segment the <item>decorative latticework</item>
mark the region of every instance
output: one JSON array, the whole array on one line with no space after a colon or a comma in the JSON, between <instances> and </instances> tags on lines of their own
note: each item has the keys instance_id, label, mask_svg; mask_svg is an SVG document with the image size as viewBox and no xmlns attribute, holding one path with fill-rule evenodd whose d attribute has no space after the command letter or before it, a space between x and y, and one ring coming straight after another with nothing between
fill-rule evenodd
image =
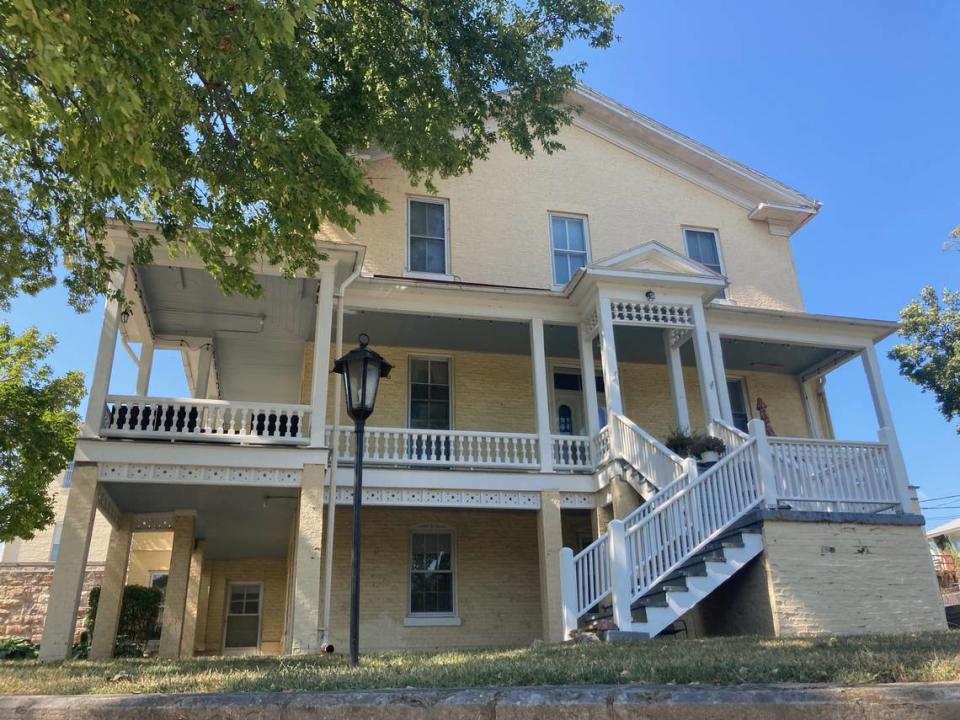
<instances>
[{"instance_id":1,"label":"decorative latticework","mask_svg":"<svg viewBox=\"0 0 960 720\"><path fill-rule=\"evenodd\" d=\"M667 327L680 327L689 328L695 325L692 305L650 302L639 302L614 300L609 303L612 320L616 323L650 326Z\"/></svg>"}]
</instances>

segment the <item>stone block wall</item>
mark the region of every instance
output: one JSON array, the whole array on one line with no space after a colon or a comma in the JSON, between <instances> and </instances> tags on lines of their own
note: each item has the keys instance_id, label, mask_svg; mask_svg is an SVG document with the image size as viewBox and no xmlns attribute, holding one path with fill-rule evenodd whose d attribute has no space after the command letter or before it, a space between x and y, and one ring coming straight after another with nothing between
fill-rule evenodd
<instances>
[{"instance_id":1,"label":"stone block wall","mask_svg":"<svg viewBox=\"0 0 960 720\"><path fill-rule=\"evenodd\" d=\"M0 638L26 638L38 643L42 634L54 564L18 564L0 564ZM100 583L103 575L103 564L87 566L77 618L76 633L78 637L83 628L83 621L87 610L89 590Z\"/></svg>"}]
</instances>

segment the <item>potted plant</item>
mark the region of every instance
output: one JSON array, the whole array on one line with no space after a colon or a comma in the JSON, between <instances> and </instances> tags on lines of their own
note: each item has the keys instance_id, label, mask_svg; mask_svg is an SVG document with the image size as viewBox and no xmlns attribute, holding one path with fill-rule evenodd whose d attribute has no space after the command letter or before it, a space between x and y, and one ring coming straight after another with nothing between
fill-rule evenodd
<instances>
[{"instance_id":1,"label":"potted plant","mask_svg":"<svg viewBox=\"0 0 960 720\"><path fill-rule=\"evenodd\" d=\"M707 435L700 435L694 439L690 446L690 450L692 454L698 457L700 462L705 463L716 463L726 451L725 443L719 438Z\"/></svg>"},{"instance_id":2,"label":"potted plant","mask_svg":"<svg viewBox=\"0 0 960 720\"><path fill-rule=\"evenodd\" d=\"M691 433L686 429L677 427L672 430L665 441L666 447L677 455L683 458L690 456L690 451L691 445L695 439Z\"/></svg>"}]
</instances>

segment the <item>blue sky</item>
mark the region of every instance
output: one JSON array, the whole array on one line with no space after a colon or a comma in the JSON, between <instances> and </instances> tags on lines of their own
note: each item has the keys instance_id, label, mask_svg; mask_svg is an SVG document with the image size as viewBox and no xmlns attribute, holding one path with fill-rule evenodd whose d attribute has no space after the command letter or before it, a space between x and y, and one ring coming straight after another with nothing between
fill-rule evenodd
<instances>
[{"instance_id":1,"label":"blue sky","mask_svg":"<svg viewBox=\"0 0 960 720\"><path fill-rule=\"evenodd\" d=\"M656 2L627 2L618 23L619 43L607 52L574 47L563 58L585 57L590 64L583 78L593 88L825 203L819 215L793 238L794 252L808 312L890 319L925 285L960 287L960 252L941 249L949 230L960 222L960 147L957 142L956 48L960 45L960 4L946 1L905 3L874 0L792 3L665 0ZM894 364L883 358L885 380L912 479L928 498L960 492L960 436L937 412L933 399L899 377ZM79 317L67 307L64 292L55 288L38 297L19 299L7 316L17 330L32 324L61 338L52 363L58 371L76 368L90 374L101 317L100 309ZM828 392L838 437L872 439L877 426L861 366L857 361L830 375ZM151 394L180 395L185 392L179 361L174 353L158 353ZM119 348L114 391L133 392L133 368ZM960 508L931 511L927 519L934 524L960 513Z\"/></svg>"}]
</instances>

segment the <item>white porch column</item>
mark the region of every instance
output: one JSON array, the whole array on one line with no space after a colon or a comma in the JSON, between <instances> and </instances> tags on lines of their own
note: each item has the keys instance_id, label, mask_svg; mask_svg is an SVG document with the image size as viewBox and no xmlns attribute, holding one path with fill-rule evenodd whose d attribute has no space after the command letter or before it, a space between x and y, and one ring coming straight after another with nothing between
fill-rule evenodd
<instances>
[{"instance_id":1,"label":"white porch column","mask_svg":"<svg viewBox=\"0 0 960 720\"><path fill-rule=\"evenodd\" d=\"M673 342L673 330L663 330L663 336L667 370L674 404L675 421L678 428L689 431L691 429L690 424L688 405L681 359L680 348Z\"/></svg>"},{"instance_id":2,"label":"white porch column","mask_svg":"<svg viewBox=\"0 0 960 720\"><path fill-rule=\"evenodd\" d=\"M610 299L601 295L598 299L597 311L600 327L600 340L601 362L604 381L608 421L614 414L623 415L623 403L614 332L614 327L610 310Z\"/></svg>"},{"instance_id":3,"label":"white porch column","mask_svg":"<svg viewBox=\"0 0 960 720\"><path fill-rule=\"evenodd\" d=\"M800 382L801 397L807 422L812 438L817 439L823 439L825 435L821 421L820 406L818 399L817 386L820 378L816 377L805 380Z\"/></svg>"},{"instance_id":4,"label":"white porch column","mask_svg":"<svg viewBox=\"0 0 960 720\"><path fill-rule=\"evenodd\" d=\"M75 466L62 527L60 549L50 585L48 603L39 653L40 662L65 660L69 657L76 630L78 610L85 573L89 545L97 507L97 465L84 463Z\"/></svg>"},{"instance_id":5,"label":"white porch column","mask_svg":"<svg viewBox=\"0 0 960 720\"><path fill-rule=\"evenodd\" d=\"M330 363L330 340L332 331L333 305L335 278L332 268L321 273L319 283L313 353L313 368L311 390L310 447L323 447L325 443L326 417L328 398Z\"/></svg>"},{"instance_id":6,"label":"white porch column","mask_svg":"<svg viewBox=\"0 0 960 720\"><path fill-rule=\"evenodd\" d=\"M705 424L709 424L713 420L721 417L719 402L717 396L716 380L710 350L702 304L696 302L692 305L695 323L693 330L693 339L696 358L696 362L705 416Z\"/></svg>"},{"instance_id":7,"label":"white porch column","mask_svg":"<svg viewBox=\"0 0 960 720\"><path fill-rule=\"evenodd\" d=\"M717 392L722 420L732 426L733 422L732 411L726 379L726 373L720 334L716 331L709 331L708 336L710 347Z\"/></svg>"},{"instance_id":8,"label":"white porch column","mask_svg":"<svg viewBox=\"0 0 960 720\"><path fill-rule=\"evenodd\" d=\"M87 437L98 437L109 387L116 346L120 314L119 305L114 299L108 299L105 304L104 317L100 334L95 365L91 381L83 435ZM126 265L111 274L109 290L123 290L126 274Z\"/></svg>"},{"instance_id":9,"label":"white porch column","mask_svg":"<svg viewBox=\"0 0 960 720\"><path fill-rule=\"evenodd\" d=\"M194 397L198 399L206 399L208 393L209 379L213 357L213 350L212 343L206 343L199 350L198 357L197 374L195 380L195 384Z\"/></svg>"},{"instance_id":10,"label":"white porch column","mask_svg":"<svg viewBox=\"0 0 960 720\"><path fill-rule=\"evenodd\" d=\"M909 479L904 458L899 443L883 382L877 354L874 345L869 345L862 350L861 355L879 425L878 439L888 446L894 479L903 512L911 513L913 509L909 486Z\"/></svg>"},{"instance_id":11,"label":"white porch column","mask_svg":"<svg viewBox=\"0 0 960 720\"><path fill-rule=\"evenodd\" d=\"M595 373L592 337L587 336L586 329L581 323L577 328L581 369L581 381L584 406L584 411L586 418L587 432L590 438L594 438L599 432L599 421L598 398Z\"/></svg>"},{"instance_id":12,"label":"white porch column","mask_svg":"<svg viewBox=\"0 0 960 720\"><path fill-rule=\"evenodd\" d=\"M553 452L550 421L548 382L545 353L544 332L544 324L542 318L533 318L530 322L531 356L533 367L534 390L536 409L537 430L539 438L540 466L542 472L553 472Z\"/></svg>"},{"instance_id":13,"label":"white porch column","mask_svg":"<svg viewBox=\"0 0 960 720\"><path fill-rule=\"evenodd\" d=\"M147 396L149 391L149 383L151 375L154 352L154 343L149 340L142 343L139 356L138 371L136 383L136 395L142 397Z\"/></svg>"},{"instance_id":14,"label":"white porch column","mask_svg":"<svg viewBox=\"0 0 960 720\"><path fill-rule=\"evenodd\" d=\"M878 422L879 428L894 428L894 423L884 387L878 359L874 345L869 345L862 350L861 357L869 386Z\"/></svg>"}]
</instances>

